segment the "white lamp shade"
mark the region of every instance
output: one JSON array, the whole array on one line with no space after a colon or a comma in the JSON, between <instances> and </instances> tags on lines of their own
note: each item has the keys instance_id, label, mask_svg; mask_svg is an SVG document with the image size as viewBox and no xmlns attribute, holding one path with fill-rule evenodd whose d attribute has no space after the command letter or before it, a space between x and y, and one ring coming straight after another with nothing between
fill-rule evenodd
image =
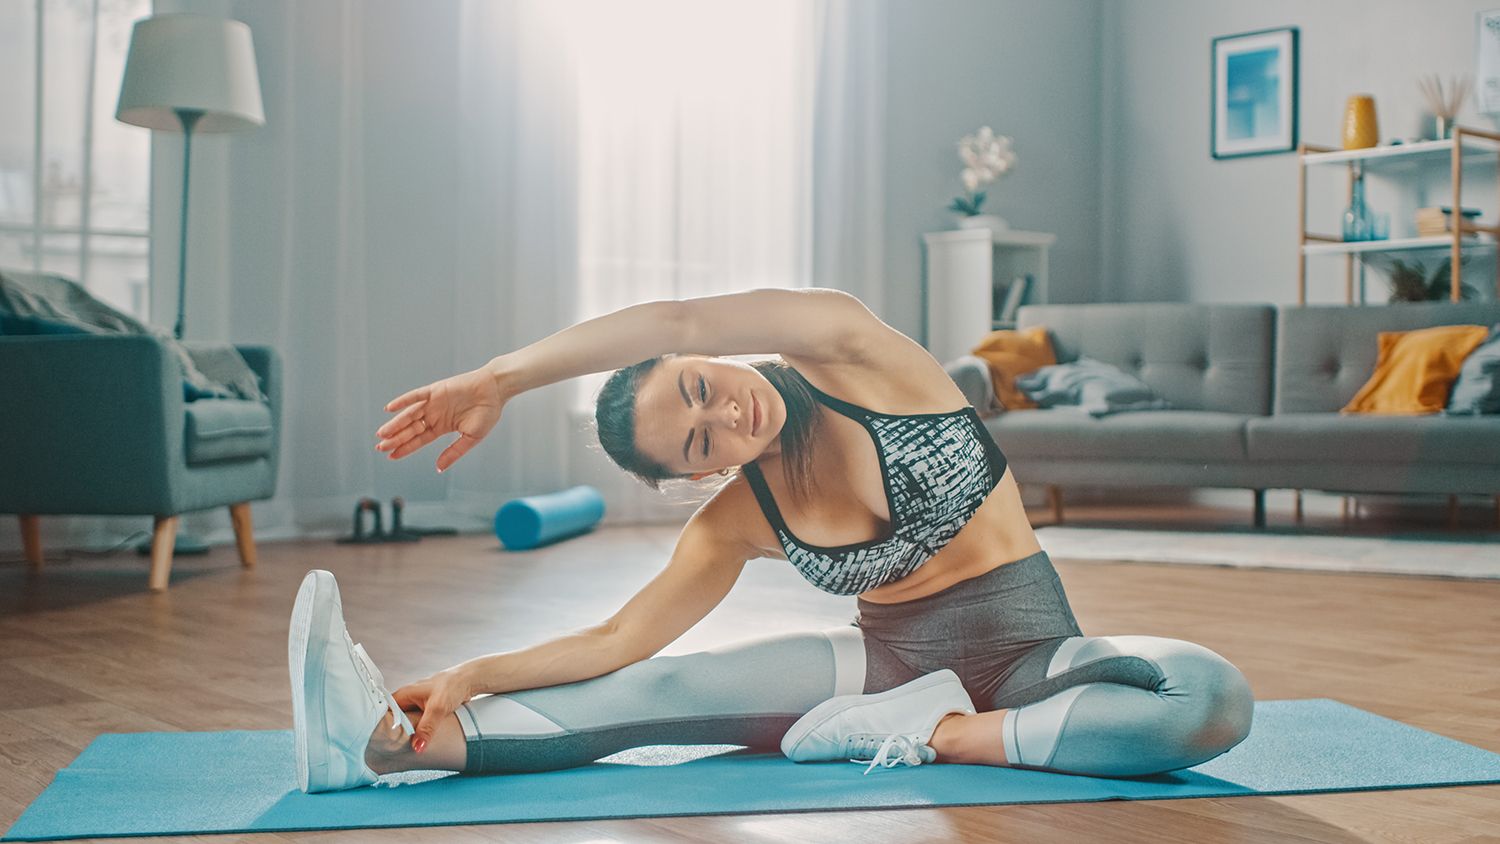
<instances>
[{"instance_id":1,"label":"white lamp shade","mask_svg":"<svg viewBox=\"0 0 1500 844\"><path fill-rule=\"evenodd\" d=\"M116 115L120 121L157 130L183 131L178 109L203 112L194 128L195 132L231 132L264 125L264 114L250 28L241 21L191 14L165 14L139 20L134 25Z\"/></svg>"}]
</instances>

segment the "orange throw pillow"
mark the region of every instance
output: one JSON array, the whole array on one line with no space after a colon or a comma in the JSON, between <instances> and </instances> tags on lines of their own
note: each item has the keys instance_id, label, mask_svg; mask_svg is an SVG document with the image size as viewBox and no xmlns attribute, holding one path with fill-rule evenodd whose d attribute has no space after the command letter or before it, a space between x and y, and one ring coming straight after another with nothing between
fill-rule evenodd
<instances>
[{"instance_id":1,"label":"orange throw pillow","mask_svg":"<svg viewBox=\"0 0 1500 844\"><path fill-rule=\"evenodd\" d=\"M1488 328L1476 325L1437 326L1413 331L1378 333L1379 350L1375 372L1341 412L1346 413L1398 414L1427 414L1441 412L1446 405L1449 393L1465 358L1486 339Z\"/></svg>"},{"instance_id":2,"label":"orange throw pillow","mask_svg":"<svg viewBox=\"0 0 1500 844\"><path fill-rule=\"evenodd\" d=\"M997 400L1005 410L1033 408L1038 406L1015 386L1016 377L1056 363L1055 356L1047 329L1041 325L1023 330L1002 330L992 332L972 350L973 354L985 360L989 366Z\"/></svg>"}]
</instances>

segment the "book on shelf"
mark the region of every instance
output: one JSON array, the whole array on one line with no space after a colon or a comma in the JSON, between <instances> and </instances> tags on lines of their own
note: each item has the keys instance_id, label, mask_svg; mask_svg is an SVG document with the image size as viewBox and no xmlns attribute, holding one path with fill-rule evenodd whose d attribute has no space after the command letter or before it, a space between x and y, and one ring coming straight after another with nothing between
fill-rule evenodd
<instances>
[{"instance_id":1,"label":"book on shelf","mask_svg":"<svg viewBox=\"0 0 1500 844\"><path fill-rule=\"evenodd\" d=\"M1451 234L1453 230L1453 210L1451 206L1422 207L1415 212L1415 220L1418 237ZM1475 222L1481 213L1479 209L1469 208L1464 208L1461 213L1467 222Z\"/></svg>"},{"instance_id":2,"label":"book on shelf","mask_svg":"<svg viewBox=\"0 0 1500 844\"><path fill-rule=\"evenodd\" d=\"M994 322L1014 324L1019 307L1024 304L1031 287L1034 282L1034 277L1030 274L1016 277L1007 287L1001 309Z\"/></svg>"}]
</instances>

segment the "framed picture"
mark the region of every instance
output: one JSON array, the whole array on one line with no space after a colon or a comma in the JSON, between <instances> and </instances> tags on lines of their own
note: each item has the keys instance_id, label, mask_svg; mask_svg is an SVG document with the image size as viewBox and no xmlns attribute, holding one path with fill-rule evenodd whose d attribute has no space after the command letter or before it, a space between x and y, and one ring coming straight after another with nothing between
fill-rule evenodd
<instances>
[{"instance_id":1,"label":"framed picture","mask_svg":"<svg viewBox=\"0 0 1500 844\"><path fill-rule=\"evenodd\" d=\"M1220 159L1295 151L1297 143L1298 28L1288 27L1214 38L1212 45L1211 132L1211 152L1214 159Z\"/></svg>"},{"instance_id":2,"label":"framed picture","mask_svg":"<svg viewBox=\"0 0 1500 844\"><path fill-rule=\"evenodd\" d=\"M1477 37L1477 74L1478 82L1475 89L1478 112L1486 114L1500 113L1500 9L1478 12Z\"/></svg>"}]
</instances>

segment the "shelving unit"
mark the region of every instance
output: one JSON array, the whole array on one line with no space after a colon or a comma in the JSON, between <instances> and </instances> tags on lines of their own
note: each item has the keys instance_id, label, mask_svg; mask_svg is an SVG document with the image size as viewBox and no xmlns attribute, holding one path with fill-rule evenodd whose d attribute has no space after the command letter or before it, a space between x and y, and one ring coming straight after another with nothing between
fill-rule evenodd
<instances>
[{"instance_id":1,"label":"shelving unit","mask_svg":"<svg viewBox=\"0 0 1500 844\"><path fill-rule=\"evenodd\" d=\"M1307 303L1307 257L1342 253L1345 257L1346 304L1354 305L1354 268L1356 254L1448 249L1451 257L1451 301L1460 301L1463 252L1475 250L1494 250L1500 242L1500 225L1481 225L1461 218L1465 169L1500 164L1500 134L1458 126L1452 138L1347 151L1303 143L1299 148L1299 230L1298 305ZM1435 236L1344 242L1341 237L1309 232L1307 225L1307 176L1309 167L1339 165L1347 167L1350 194L1357 171L1399 176L1442 161L1448 159L1452 185L1451 205L1457 218L1453 233ZM1497 261L1496 290L1500 298L1500 261ZM1500 185L1500 167L1496 167L1495 177ZM1468 235L1488 235L1488 239Z\"/></svg>"},{"instance_id":2,"label":"shelving unit","mask_svg":"<svg viewBox=\"0 0 1500 844\"><path fill-rule=\"evenodd\" d=\"M998 232L985 228L931 232L923 235L924 251L922 343L941 363L966 354L992 330L1008 326L997 322L996 306L1004 300L1005 290L1016 277L1031 274L1034 282L1026 294L1025 304L1047 303L1049 249L1056 239L1056 234L1013 230Z\"/></svg>"}]
</instances>

